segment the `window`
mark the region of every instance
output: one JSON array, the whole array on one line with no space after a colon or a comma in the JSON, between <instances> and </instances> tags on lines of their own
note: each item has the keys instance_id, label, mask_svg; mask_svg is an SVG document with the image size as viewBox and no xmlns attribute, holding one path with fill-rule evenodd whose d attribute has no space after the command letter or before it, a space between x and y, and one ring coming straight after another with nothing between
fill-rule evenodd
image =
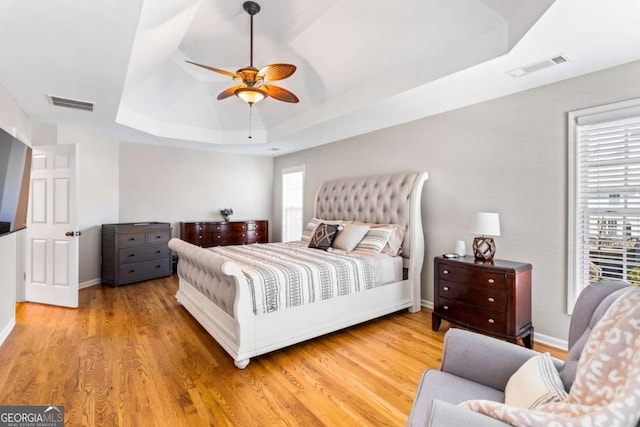
<instances>
[{"instance_id":1,"label":"window","mask_svg":"<svg viewBox=\"0 0 640 427\"><path fill-rule=\"evenodd\" d=\"M603 279L623 280L640 285L640 99L569 113L570 170L569 177L569 267L568 312L571 313L575 300L583 288L591 282Z\"/></svg>"},{"instance_id":2,"label":"window","mask_svg":"<svg viewBox=\"0 0 640 427\"><path fill-rule=\"evenodd\" d=\"M282 169L282 241L285 242L289 241L300 240L303 229L303 195L304 173L304 166L298 166L289 168Z\"/></svg>"}]
</instances>

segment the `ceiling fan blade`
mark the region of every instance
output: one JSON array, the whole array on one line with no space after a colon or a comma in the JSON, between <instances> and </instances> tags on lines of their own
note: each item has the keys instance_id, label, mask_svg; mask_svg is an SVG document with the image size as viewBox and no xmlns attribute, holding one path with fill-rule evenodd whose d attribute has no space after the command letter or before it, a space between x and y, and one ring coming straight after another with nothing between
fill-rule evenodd
<instances>
[{"instance_id":1,"label":"ceiling fan blade","mask_svg":"<svg viewBox=\"0 0 640 427\"><path fill-rule=\"evenodd\" d=\"M298 97L291 92L283 88L277 86L269 85L263 85L259 88L266 92L269 96L278 100L291 103L298 103L299 101Z\"/></svg>"},{"instance_id":2,"label":"ceiling fan blade","mask_svg":"<svg viewBox=\"0 0 640 427\"><path fill-rule=\"evenodd\" d=\"M225 90L222 92L217 96L217 100L220 100L225 99L235 94L235 91L240 88L246 87L246 85L242 84L240 85L234 86Z\"/></svg>"},{"instance_id":3,"label":"ceiling fan blade","mask_svg":"<svg viewBox=\"0 0 640 427\"><path fill-rule=\"evenodd\" d=\"M219 69L205 65L186 60L185 62L204 68L208 70L212 71L231 77L236 77L236 74L225 70Z\"/></svg>"},{"instance_id":4,"label":"ceiling fan blade","mask_svg":"<svg viewBox=\"0 0 640 427\"><path fill-rule=\"evenodd\" d=\"M289 77L296 71L297 67L291 64L271 64L262 68L258 73L258 77L262 77L266 81L272 81L281 80Z\"/></svg>"}]
</instances>

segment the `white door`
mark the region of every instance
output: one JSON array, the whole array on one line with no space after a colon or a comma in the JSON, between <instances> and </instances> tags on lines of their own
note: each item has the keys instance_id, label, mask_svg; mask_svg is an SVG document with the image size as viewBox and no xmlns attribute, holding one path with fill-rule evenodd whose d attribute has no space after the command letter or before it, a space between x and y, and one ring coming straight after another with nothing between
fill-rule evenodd
<instances>
[{"instance_id":1,"label":"white door","mask_svg":"<svg viewBox=\"0 0 640 427\"><path fill-rule=\"evenodd\" d=\"M78 237L80 233L75 230L75 202L76 190L75 181L76 159L76 145L57 145L53 146L34 147L32 164L27 248L26 301L70 307L78 307Z\"/></svg>"}]
</instances>

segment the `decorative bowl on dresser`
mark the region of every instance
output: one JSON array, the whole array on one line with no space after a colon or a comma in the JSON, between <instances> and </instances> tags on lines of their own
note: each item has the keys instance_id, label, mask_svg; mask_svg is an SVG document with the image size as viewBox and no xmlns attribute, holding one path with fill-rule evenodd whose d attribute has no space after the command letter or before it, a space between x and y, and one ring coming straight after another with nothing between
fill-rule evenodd
<instances>
[{"instance_id":1,"label":"decorative bowl on dresser","mask_svg":"<svg viewBox=\"0 0 640 427\"><path fill-rule=\"evenodd\" d=\"M437 332L443 319L468 329L494 336L516 343L521 339L526 347L532 348L534 339L534 330L531 320L531 264L501 260L489 262L476 261L472 256L456 258L436 257L434 261L434 307L432 315L432 329Z\"/></svg>"},{"instance_id":2,"label":"decorative bowl on dresser","mask_svg":"<svg viewBox=\"0 0 640 427\"><path fill-rule=\"evenodd\" d=\"M264 220L251 220L245 221L189 222L180 222L180 238L185 241L201 247L205 247L235 245L255 243L267 243L268 239L268 221Z\"/></svg>"},{"instance_id":3,"label":"decorative bowl on dresser","mask_svg":"<svg viewBox=\"0 0 640 427\"><path fill-rule=\"evenodd\" d=\"M171 237L171 228L169 223L155 222L102 224L102 284L116 286L172 275L171 255L167 244Z\"/></svg>"}]
</instances>

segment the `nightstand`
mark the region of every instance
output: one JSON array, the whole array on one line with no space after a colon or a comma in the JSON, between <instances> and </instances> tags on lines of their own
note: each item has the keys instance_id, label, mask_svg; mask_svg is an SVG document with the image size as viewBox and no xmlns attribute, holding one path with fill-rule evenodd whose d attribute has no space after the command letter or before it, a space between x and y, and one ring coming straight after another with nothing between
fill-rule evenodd
<instances>
[{"instance_id":1,"label":"nightstand","mask_svg":"<svg viewBox=\"0 0 640 427\"><path fill-rule=\"evenodd\" d=\"M471 256L452 258L436 257L434 261L434 307L432 317L432 329L437 332L443 319L468 329L517 343L520 338L526 347L532 348L534 340L534 330L531 320L531 264L501 260L494 260L490 262L477 261Z\"/></svg>"}]
</instances>

